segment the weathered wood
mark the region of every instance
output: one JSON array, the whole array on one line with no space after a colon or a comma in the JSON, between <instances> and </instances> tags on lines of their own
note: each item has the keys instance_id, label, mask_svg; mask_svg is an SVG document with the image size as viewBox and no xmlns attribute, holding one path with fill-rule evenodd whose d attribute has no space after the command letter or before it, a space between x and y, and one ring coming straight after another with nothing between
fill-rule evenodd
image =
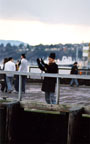
<instances>
[{"instance_id":1,"label":"weathered wood","mask_svg":"<svg viewBox=\"0 0 90 144\"><path fill-rule=\"evenodd\" d=\"M86 114L90 114L90 106L85 106L84 109L84 113Z\"/></svg>"},{"instance_id":2,"label":"weathered wood","mask_svg":"<svg viewBox=\"0 0 90 144\"><path fill-rule=\"evenodd\" d=\"M22 108L30 110L31 109L43 110L50 111L55 111L68 112L70 107L67 105L62 105L48 104L38 102L37 104L37 102L25 101L20 101L20 105Z\"/></svg>"},{"instance_id":3,"label":"weathered wood","mask_svg":"<svg viewBox=\"0 0 90 144\"><path fill-rule=\"evenodd\" d=\"M68 133L67 144L76 144L78 141L78 130L81 118L83 112L83 108L75 108L77 109L73 108L75 109L72 108L69 114L68 125Z\"/></svg>"},{"instance_id":4,"label":"weathered wood","mask_svg":"<svg viewBox=\"0 0 90 144\"><path fill-rule=\"evenodd\" d=\"M40 102L36 102L35 100L34 102L27 100L23 100L25 101L20 101L20 103L21 107L29 110L30 109L45 110L49 111L47 110L51 111L49 110L54 111L69 112L76 110L75 111L77 110L75 109L79 110L77 109L82 109L83 107L83 113L86 114L90 114L90 106L86 106L77 104L61 104L57 105L53 104L48 104Z\"/></svg>"},{"instance_id":5,"label":"weathered wood","mask_svg":"<svg viewBox=\"0 0 90 144\"><path fill-rule=\"evenodd\" d=\"M5 138L5 130L6 120L5 122L6 118L6 111L5 107L0 107L0 144L2 144L6 143Z\"/></svg>"},{"instance_id":6,"label":"weathered wood","mask_svg":"<svg viewBox=\"0 0 90 144\"><path fill-rule=\"evenodd\" d=\"M13 107L14 107L20 103L17 101L11 101L6 99L2 99L1 101L0 99L0 144L11 144L12 138L12 134L11 129L12 131L11 123L12 125L11 119L12 121Z\"/></svg>"},{"instance_id":7,"label":"weathered wood","mask_svg":"<svg viewBox=\"0 0 90 144\"><path fill-rule=\"evenodd\" d=\"M86 107L84 107L81 105L66 105L68 104L63 105L47 104L38 102L37 104L37 102L33 102L28 100L20 101L20 103L17 101L11 101L7 99L5 100L2 99L0 103L0 107L2 111L2 108L5 108L5 114L3 118L4 118L4 121L3 120L2 118L1 120L0 124L1 126L3 122L5 122L4 132L5 140L7 140L8 144L12 144L13 143L13 139L12 135L13 131L13 126L12 126L13 124L16 120L17 118L17 121L22 119L20 117L18 120L18 115L21 113L17 114L18 110L20 112L17 105L19 105L19 108L27 109L28 110L33 110L31 109L38 110L44 110L54 112L59 112L68 113L68 127L67 136L68 134L67 139L67 144L76 144L74 143L79 141L77 141L78 137L78 133L79 125L81 121L82 114L86 114L84 113L90 114L90 106ZM15 116L16 115L15 120L13 123L14 117L12 116ZM1 119L3 115L2 114L4 113L1 113L2 116L1 117L0 115ZM16 121L16 125L17 127L17 123ZM2 131L2 127L0 130ZM0 143L0 144L4 144L2 143ZM25 111L24 112L25 114Z\"/></svg>"},{"instance_id":8,"label":"weathered wood","mask_svg":"<svg viewBox=\"0 0 90 144\"><path fill-rule=\"evenodd\" d=\"M12 119L14 112L14 111L18 111L19 102L15 102L11 103L10 102L7 106L6 104L6 136L5 134L6 138L6 142L9 144L12 144L13 142L13 136L12 138L13 129L12 124L13 126L13 120L12 122L13 118Z\"/></svg>"},{"instance_id":9,"label":"weathered wood","mask_svg":"<svg viewBox=\"0 0 90 144\"><path fill-rule=\"evenodd\" d=\"M25 101L20 101L20 106L23 108L28 110L33 109L39 110L54 111L65 112L69 112L73 110L73 111L76 110L76 106L77 108L78 109L82 109L82 105L69 105L67 104L63 105L65 104L60 105L62 104L57 105L53 104L49 104L38 102L34 102L27 100L23 100Z\"/></svg>"}]
</instances>

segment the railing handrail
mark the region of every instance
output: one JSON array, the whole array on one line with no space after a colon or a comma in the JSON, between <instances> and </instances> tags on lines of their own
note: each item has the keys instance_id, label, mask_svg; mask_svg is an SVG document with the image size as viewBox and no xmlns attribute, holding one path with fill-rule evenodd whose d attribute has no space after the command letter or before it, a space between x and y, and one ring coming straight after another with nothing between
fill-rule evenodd
<instances>
[{"instance_id":1,"label":"railing handrail","mask_svg":"<svg viewBox=\"0 0 90 144\"><path fill-rule=\"evenodd\" d=\"M81 75L77 74L79 75L69 74L59 74L45 73L39 73L25 72L11 71L2 71L1 69L0 74L8 74L19 75L23 76L21 75L28 76L32 76L43 77L47 77L60 78L71 78L84 79L90 79L90 75Z\"/></svg>"},{"instance_id":2,"label":"railing handrail","mask_svg":"<svg viewBox=\"0 0 90 144\"><path fill-rule=\"evenodd\" d=\"M11 71L2 71L1 69L0 74L8 74L19 75L19 90L18 97L18 101L21 101L21 97L22 99L21 95L21 91L22 83L21 84L22 79L22 75L26 76L30 76L45 77L52 77L57 79L57 96L56 99L58 105L59 103L59 95L60 81L59 83L60 78L69 78L73 79L71 78L84 79L88 79L89 80L90 79L90 75L75 75L71 74L73 75L67 74L59 74L45 73L37 73L25 72Z\"/></svg>"},{"instance_id":3,"label":"railing handrail","mask_svg":"<svg viewBox=\"0 0 90 144\"><path fill-rule=\"evenodd\" d=\"M68 67L58 66L59 71L60 69L63 70L71 70L71 67ZM78 68L79 72L80 70L83 71L90 71L90 69L88 68ZM33 65L29 66L30 69L35 68L36 68L37 70L38 66L31 66Z\"/></svg>"}]
</instances>

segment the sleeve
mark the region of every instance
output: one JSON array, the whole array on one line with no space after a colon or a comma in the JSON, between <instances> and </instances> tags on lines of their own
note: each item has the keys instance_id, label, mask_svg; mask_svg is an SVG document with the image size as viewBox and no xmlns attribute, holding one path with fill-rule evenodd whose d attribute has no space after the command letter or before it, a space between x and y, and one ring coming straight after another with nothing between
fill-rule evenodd
<instances>
[{"instance_id":1,"label":"sleeve","mask_svg":"<svg viewBox=\"0 0 90 144\"><path fill-rule=\"evenodd\" d=\"M14 63L14 71L16 71L16 67Z\"/></svg>"},{"instance_id":2,"label":"sleeve","mask_svg":"<svg viewBox=\"0 0 90 144\"><path fill-rule=\"evenodd\" d=\"M45 66L41 63L38 64L38 65L41 70L44 71L45 71Z\"/></svg>"},{"instance_id":3,"label":"sleeve","mask_svg":"<svg viewBox=\"0 0 90 144\"><path fill-rule=\"evenodd\" d=\"M58 73L58 66L55 64L51 65L51 66L46 64L45 67L47 69L48 73Z\"/></svg>"},{"instance_id":4,"label":"sleeve","mask_svg":"<svg viewBox=\"0 0 90 144\"><path fill-rule=\"evenodd\" d=\"M39 70L45 71L45 63L41 61L43 61L44 60L39 61L41 60L37 59L37 63L39 68L41 69Z\"/></svg>"},{"instance_id":5,"label":"sleeve","mask_svg":"<svg viewBox=\"0 0 90 144\"><path fill-rule=\"evenodd\" d=\"M23 69L23 64L22 59L19 67L19 71L22 71Z\"/></svg>"},{"instance_id":6,"label":"sleeve","mask_svg":"<svg viewBox=\"0 0 90 144\"><path fill-rule=\"evenodd\" d=\"M7 71L7 67L5 63L4 67L4 71Z\"/></svg>"}]
</instances>

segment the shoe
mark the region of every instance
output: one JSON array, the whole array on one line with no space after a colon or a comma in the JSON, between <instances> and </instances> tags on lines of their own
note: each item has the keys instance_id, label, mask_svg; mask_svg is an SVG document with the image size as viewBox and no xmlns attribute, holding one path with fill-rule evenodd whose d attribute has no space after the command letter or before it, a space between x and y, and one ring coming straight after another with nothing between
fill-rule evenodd
<instances>
[{"instance_id":1,"label":"shoe","mask_svg":"<svg viewBox=\"0 0 90 144\"><path fill-rule=\"evenodd\" d=\"M8 92L8 93L12 93L12 90L11 90L9 91Z\"/></svg>"},{"instance_id":2,"label":"shoe","mask_svg":"<svg viewBox=\"0 0 90 144\"><path fill-rule=\"evenodd\" d=\"M18 93L18 91L14 90L13 89L13 93Z\"/></svg>"}]
</instances>

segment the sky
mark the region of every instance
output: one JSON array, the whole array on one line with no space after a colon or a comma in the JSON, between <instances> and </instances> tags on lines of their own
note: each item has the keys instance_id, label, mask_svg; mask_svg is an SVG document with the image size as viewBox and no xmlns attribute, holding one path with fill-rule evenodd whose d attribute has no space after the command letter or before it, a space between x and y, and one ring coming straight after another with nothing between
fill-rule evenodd
<instances>
[{"instance_id":1,"label":"sky","mask_svg":"<svg viewBox=\"0 0 90 144\"><path fill-rule=\"evenodd\" d=\"M90 42L90 0L0 0L0 39L5 40L17 40L22 41L31 45L44 44L54 44L63 43L61 44L70 43L75 43Z\"/></svg>"}]
</instances>

